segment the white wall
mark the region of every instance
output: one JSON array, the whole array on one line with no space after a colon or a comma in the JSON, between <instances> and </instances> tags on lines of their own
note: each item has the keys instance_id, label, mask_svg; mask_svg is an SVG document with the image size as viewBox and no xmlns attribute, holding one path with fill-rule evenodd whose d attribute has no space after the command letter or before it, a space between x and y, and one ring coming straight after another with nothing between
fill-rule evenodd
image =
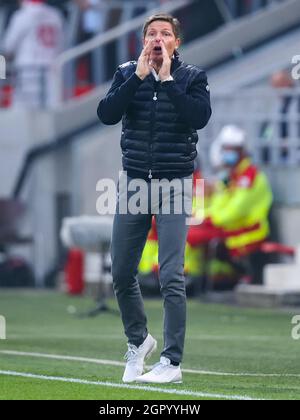
<instances>
[{"instance_id":1,"label":"white wall","mask_svg":"<svg viewBox=\"0 0 300 420\"><path fill-rule=\"evenodd\" d=\"M76 214L96 214L96 202L99 195L96 191L96 185L99 180L105 178L113 179L117 183L119 172L121 169L121 154L120 143L121 127L119 123L117 126L100 128L91 131L84 136L74 146L74 156L73 161L75 166L73 172L75 177L74 182L76 189L74 192L77 204L76 209Z\"/></svg>"},{"instance_id":2,"label":"white wall","mask_svg":"<svg viewBox=\"0 0 300 420\"><path fill-rule=\"evenodd\" d=\"M277 225L279 237L281 241L285 244L292 246L296 246L300 244L300 205L291 207L280 205L282 206L275 206L274 210L274 214Z\"/></svg>"}]
</instances>

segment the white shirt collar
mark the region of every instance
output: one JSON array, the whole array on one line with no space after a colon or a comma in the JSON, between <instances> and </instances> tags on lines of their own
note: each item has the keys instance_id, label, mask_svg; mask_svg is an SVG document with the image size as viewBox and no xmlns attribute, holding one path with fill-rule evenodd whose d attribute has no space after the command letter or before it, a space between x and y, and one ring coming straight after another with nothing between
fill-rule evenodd
<instances>
[{"instance_id":1,"label":"white shirt collar","mask_svg":"<svg viewBox=\"0 0 300 420\"><path fill-rule=\"evenodd\" d=\"M160 79L158 75L154 69L152 67L151 71L156 81L160 81Z\"/></svg>"}]
</instances>

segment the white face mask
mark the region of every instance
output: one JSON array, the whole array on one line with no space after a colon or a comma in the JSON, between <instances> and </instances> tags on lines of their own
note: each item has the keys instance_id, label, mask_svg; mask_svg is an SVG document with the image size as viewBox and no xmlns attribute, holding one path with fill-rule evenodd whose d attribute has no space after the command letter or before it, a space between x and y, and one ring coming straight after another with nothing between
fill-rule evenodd
<instances>
[{"instance_id":1,"label":"white face mask","mask_svg":"<svg viewBox=\"0 0 300 420\"><path fill-rule=\"evenodd\" d=\"M222 153L222 158L223 164L231 167L235 166L238 162L240 157L238 152L234 150L224 150Z\"/></svg>"}]
</instances>

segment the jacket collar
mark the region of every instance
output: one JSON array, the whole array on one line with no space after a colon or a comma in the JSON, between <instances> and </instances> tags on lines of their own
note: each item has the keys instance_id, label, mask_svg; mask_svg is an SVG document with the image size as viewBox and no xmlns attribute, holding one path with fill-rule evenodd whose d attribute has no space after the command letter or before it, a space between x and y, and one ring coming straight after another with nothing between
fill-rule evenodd
<instances>
[{"instance_id":1,"label":"jacket collar","mask_svg":"<svg viewBox=\"0 0 300 420\"><path fill-rule=\"evenodd\" d=\"M183 64L185 63L179 59L179 55L177 51L175 51L171 61L171 72L172 77L178 81L179 80L185 75L183 74L179 74L181 73L176 71L182 68L184 68ZM155 81L156 79L156 78L152 71L147 77L148 77L150 81L152 77Z\"/></svg>"},{"instance_id":2,"label":"jacket collar","mask_svg":"<svg viewBox=\"0 0 300 420\"><path fill-rule=\"evenodd\" d=\"M242 159L234 170L231 176L232 181L233 180L238 178L245 173L246 170L252 165L251 161L249 157L244 157L246 158Z\"/></svg>"},{"instance_id":3,"label":"jacket collar","mask_svg":"<svg viewBox=\"0 0 300 420\"><path fill-rule=\"evenodd\" d=\"M171 74L176 71L177 68L180 67L180 66L183 62L179 59L179 55L178 51L175 50L174 54L172 58L171 67Z\"/></svg>"},{"instance_id":4,"label":"jacket collar","mask_svg":"<svg viewBox=\"0 0 300 420\"><path fill-rule=\"evenodd\" d=\"M183 63L179 60L178 56L173 56L171 64L171 73L172 77L175 72L180 66ZM151 72L153 77L156 81L159 81L159 78L154 69L153 68Z\"/></svg>"},{"instance_id":5,"label":"jacket collar","mask_svg":"<svg viewBox=\"0 0 300 420\"><path fill-rule=\"evenodd\" d=\"M173 59L172 57L171 70L171 74L172 76L177 82L184 78L186 74L186 70L185 72L187 65L183 62L185 61L180 60L179 55L177 51L176 50Z\"/></svg>"}]
</instances>

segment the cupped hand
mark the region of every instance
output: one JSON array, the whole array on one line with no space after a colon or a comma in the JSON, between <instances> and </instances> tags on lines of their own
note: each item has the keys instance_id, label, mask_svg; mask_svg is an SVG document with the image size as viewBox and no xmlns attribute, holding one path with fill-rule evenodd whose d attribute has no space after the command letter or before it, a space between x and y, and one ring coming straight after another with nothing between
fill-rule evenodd
<instances>
[{"instance_id":1,"label":"cupped hand","mask_svg":"<svg viewBox=\"0 0 300 420\"><path fill-rule=\"evenodd\" d=\"M152 67L150 64L150 57L151 51L153 47L153 41L148 41L145 45L138 59L137 64L136 73L139 78L143 80L146 77L150 74Z\"/></svg>"},{"instance_id":2,"label":"cupped hand","mask_svg":"<svg viewBox=\"0 0 300 420\"><path fill-rule=\"evenodd\" d=\"M162 65L159 72L159 76L161 81L163 81L168 78L170 77L171 69L171 60L168 54L167 50L163 41L160 44L160 45L162 49L163 60Z\"/></svg>"}]
</instances>

